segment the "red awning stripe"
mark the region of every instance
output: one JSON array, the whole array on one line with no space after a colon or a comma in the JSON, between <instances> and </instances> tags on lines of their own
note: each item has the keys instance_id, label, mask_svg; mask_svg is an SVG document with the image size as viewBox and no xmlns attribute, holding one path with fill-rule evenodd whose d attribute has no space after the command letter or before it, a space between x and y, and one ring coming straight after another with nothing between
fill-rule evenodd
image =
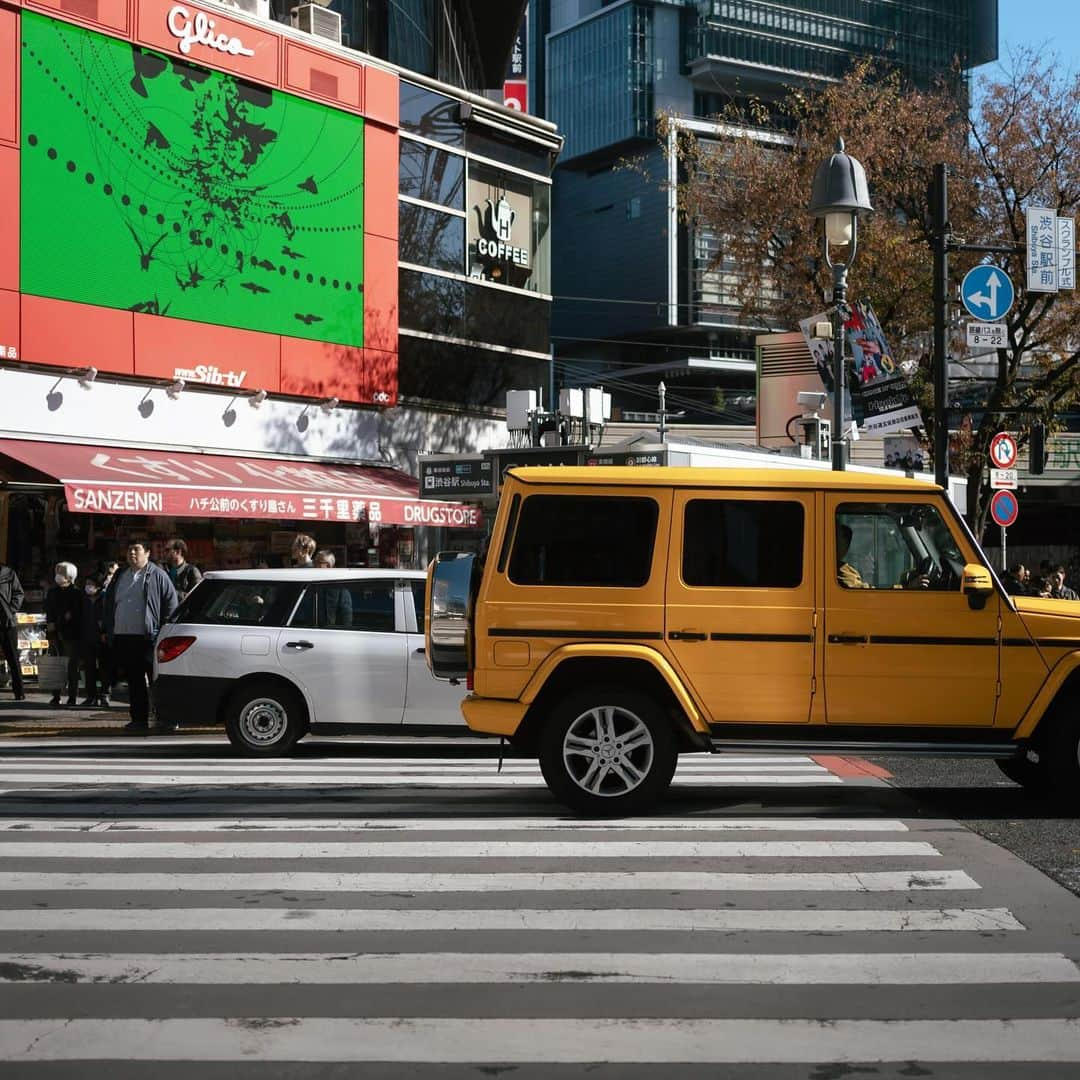
<instances>
[{"instance_id":1,"label":"red awning stripe","mask_svg":"<svg viewBox=\"0 0 1080 1080\"><path fill-rule=\"evenodd\" d=\"M390 468L300 462L270 458L249 458L18 440L0 440L0 451L63 482L69 511L88 513L116 513L190 517L212 517L407 525L437 525L449 527L476 527L482 524L482 512L475 506L416 498L417 481L407 474Z\"/></svg>"}]
</instances>

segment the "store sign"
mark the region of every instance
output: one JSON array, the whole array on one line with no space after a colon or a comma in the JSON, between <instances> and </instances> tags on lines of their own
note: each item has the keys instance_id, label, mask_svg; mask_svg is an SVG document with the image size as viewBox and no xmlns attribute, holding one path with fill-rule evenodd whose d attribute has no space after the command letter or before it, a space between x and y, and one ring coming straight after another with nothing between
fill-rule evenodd
<instances>
[{"instance_id":1,"label":"store sign","mask_svg":"<svg viewBox=\"0 0 1080 1080\"><path fill-rule=\"evenodd\" d=\"M173 378L215 386L224 386L230 388L239 388L243 386L247 374L247 370L233 371L235 370L223 371L215 365L200 364L193 368L175 367Z\"/></svg>"},{"instance_id":2,"label":"store sign","mask_svg":"<svg viewBox=\"0 0 1080 1080\"><path fill-rule=\"evenodd\" d=\"M474 528L484 522L480 508L449 502L429 502L418 497L415 479L394 469L285 460L11 440L4 441L5 453L63 482L69 510L78 513L113 513L187 517L267 519L398 525L431 525Z\"/></svg>"},{"instance_id":3,"label":"store sign","mask_svg":"<svg viewBox=\"0 0 1080 1080\"><path fill-rule=\"evenodd\" d=\"M508 285L523 286L532 274L532 230L533 200L530 194L510 188L481 176L472 176L469 182L469 255L470 273L473 277Z\"/></svg>"},{"instance_id":4,"label":"store sign","mask_svg":"<svg viewBox=\"0 0 1080 1080\"><path fill-rule=\"evenodd\" d=\"M495 203L486 198L486 208L482 214L484 225L484 234L478 239L477 249L480 254L493 260L514 262L517 266L529 267L529 251L525 248L513 246L511 242L513 225L517 216L504 192Z\"/></svg>"},{"instance_id":5,"label":"store sign","mask_svg":"<svg viewBox=\"0 0 1080 1080\"><path fill-rule=\"evenodd\" d=\"M245 47L239 38L223 33L215 33L215 21L203 12L190 13L187 8L177 5L170 9L166 20L169 33L179 40L178 49L183 55L189 55L193 45L201 45L234 56L255 56L254 50Z\"/></svg>"}]
</instances>

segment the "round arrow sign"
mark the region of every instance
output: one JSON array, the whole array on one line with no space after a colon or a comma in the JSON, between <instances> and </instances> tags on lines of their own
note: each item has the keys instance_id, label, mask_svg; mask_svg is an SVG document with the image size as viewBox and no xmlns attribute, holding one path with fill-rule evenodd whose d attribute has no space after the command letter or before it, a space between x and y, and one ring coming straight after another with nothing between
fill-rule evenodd
<instances>
[{"instance_id":1,"label":"round arrow sign","mask_svg":"<svg viewBox=\"0 0 1080 1080\"><path fill-rule=\"evenodd\" d=\"M990 505L991 517L996 524L1004 528L1012 526L1017 519L1019 510L1018 501L1014 493L1008 490L999 490L993 495Z\"/></svg>"},{"instance_id":2,"label":"round arrow sign","mask_svg":"<svg viewBox=\"0 0 1080 1080\"><path fill-rule=\"evenodd\" d=\"M1011 434L1003 432L994 436L991 442L989 450L990 458L994 466L1000 469L1012 469L1015 465L1017 454L1017 443Z\"/></svg>"},{"instance_id":3,"label":"round arrow sign","mask_svg":"<svg viewBox=\"0 0 1080 1080\"><path fill-rule=\"evenodd\" d=\"M1012 307L1015 295L1013 285L1007 275L999 267L989 264L982 264L975 267L966 274L961 284L961 299L967 311L973 318L992 322L1003 318Z\"/></svg>"}]
</instances>

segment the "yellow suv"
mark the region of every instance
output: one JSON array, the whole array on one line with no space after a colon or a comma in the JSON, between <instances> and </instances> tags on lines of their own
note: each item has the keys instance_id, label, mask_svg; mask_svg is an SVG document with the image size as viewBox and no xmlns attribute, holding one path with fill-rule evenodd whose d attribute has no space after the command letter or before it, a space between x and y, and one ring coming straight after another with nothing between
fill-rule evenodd
<instances>
[{"instance_id":1,"label":"yellow suv","mask_svg":"<svg viewBox=\"0 0 1080 1080\"><path fill-rule=\"evenodd\" d=\"M803 469L718 469L655 467L522 467L508 473L486 559L459 553L440 554L428 570L427 656L435 677L467 680L471 692L461 705L470 729L503 737L537 756L553 795L580 813L637 812L666 791L680 752L760 749L845 752L893 751L994 757L1011 779L1072 794L1080 789L1080 602L1008 596L974 539L939 487L909 478Z\"/></svg>"}]
</instances>

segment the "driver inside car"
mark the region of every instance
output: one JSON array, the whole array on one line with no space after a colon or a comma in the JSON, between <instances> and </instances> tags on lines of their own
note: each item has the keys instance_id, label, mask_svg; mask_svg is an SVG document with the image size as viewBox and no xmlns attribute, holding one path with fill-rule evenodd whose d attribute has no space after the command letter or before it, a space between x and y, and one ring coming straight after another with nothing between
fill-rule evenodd
<instances>
[{"instance_id":1,"label":"driver inside car","mask_svg":"<svg viewBox=\"0 0 1080 1080\"><path fill-rule=\"evenodd\" d=\"M874 587L863 579L857 568L845 560L852 541L852 530L850 526L838 522L836 528L837 572L837 580L842 587L850 589L869 589ZM925 567L916 567L903 572L900 581L890 587L896 589L926 589L930 587L930 579Z\"/></svg>"}]
</instances>

